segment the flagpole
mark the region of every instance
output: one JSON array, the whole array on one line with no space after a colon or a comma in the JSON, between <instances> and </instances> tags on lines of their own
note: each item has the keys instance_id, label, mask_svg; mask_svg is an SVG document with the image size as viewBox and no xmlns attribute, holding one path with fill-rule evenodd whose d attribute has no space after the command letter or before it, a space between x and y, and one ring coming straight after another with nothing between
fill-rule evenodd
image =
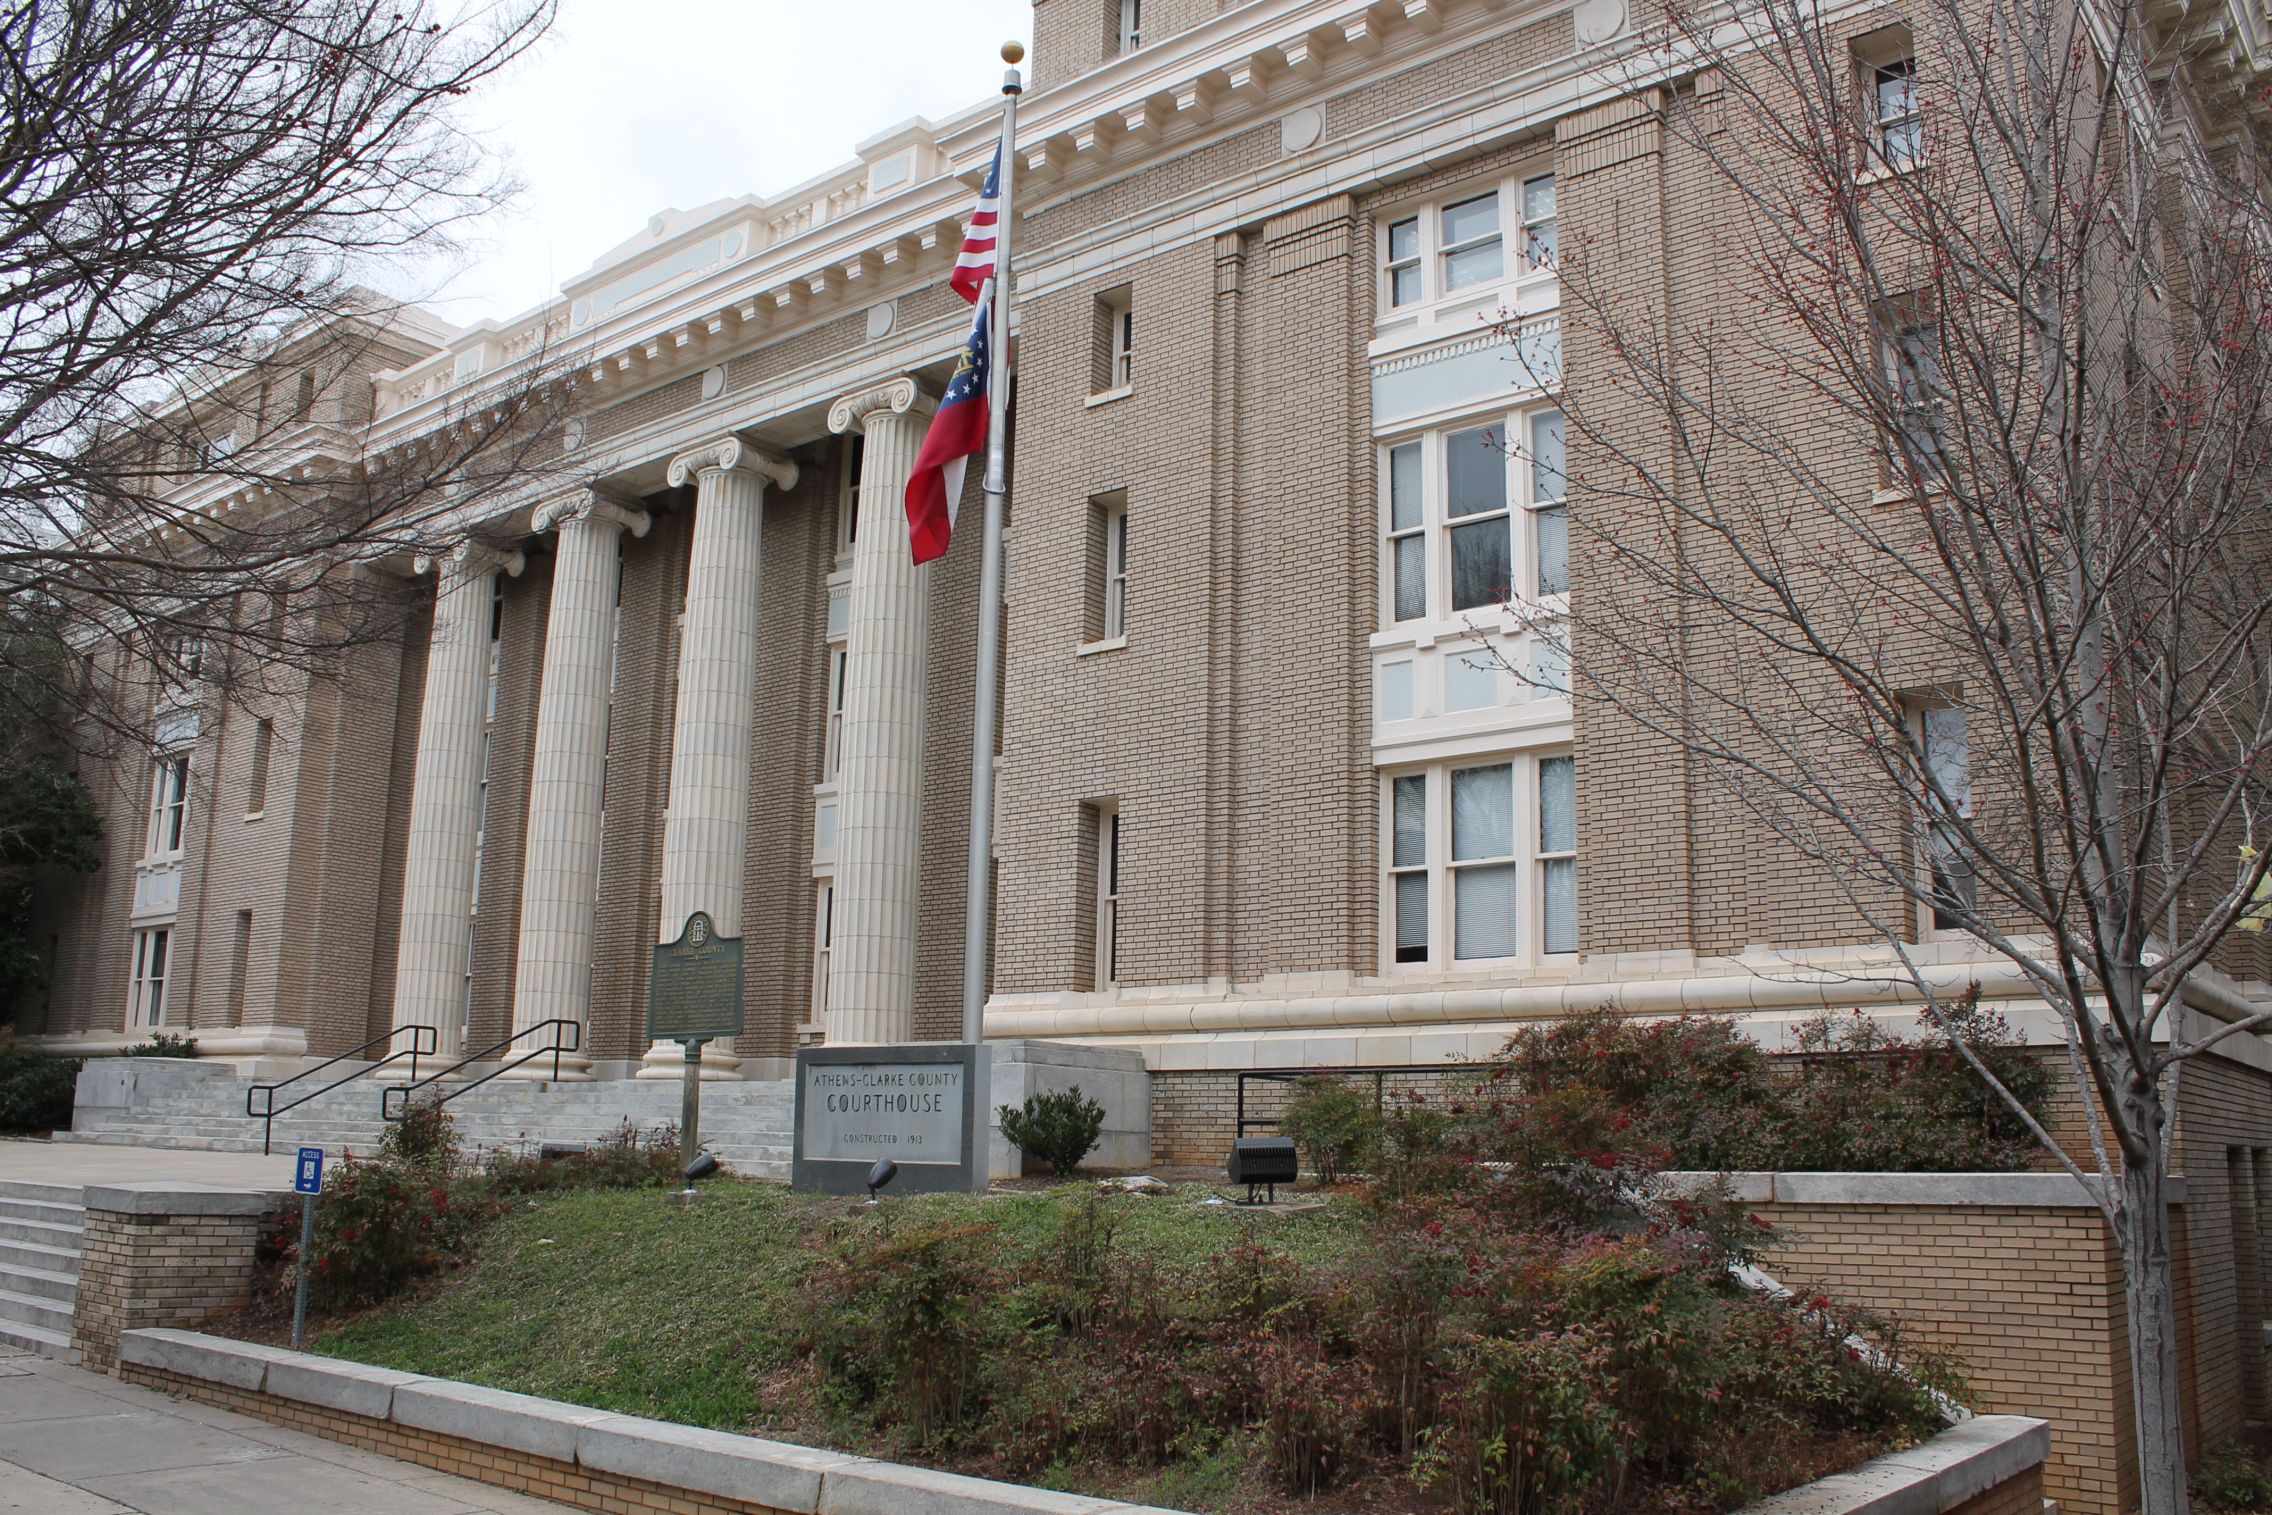
<instances>
[{"instance_id":1,"label":"flagpole","mask_svg":"<svg viewBox=\"0 0 2272 1515\"><path fill-rule=\"evenodd\" d=\"M1007 503L1006 441L1012 295L1012 250L1015 227L1015 116L1023 79L1014 65L1006 72L999 144L1000 166L989 352L993 369L988 387L989 418L984 481L984 515L979 595L963 995L963 1041L982 1043L990 928L995 746L1001 648L1002 536ZM1012 40L1001 49L1004 62L1015 65L1025 56L1021 45Z\"/></svg>"}]
</instances>

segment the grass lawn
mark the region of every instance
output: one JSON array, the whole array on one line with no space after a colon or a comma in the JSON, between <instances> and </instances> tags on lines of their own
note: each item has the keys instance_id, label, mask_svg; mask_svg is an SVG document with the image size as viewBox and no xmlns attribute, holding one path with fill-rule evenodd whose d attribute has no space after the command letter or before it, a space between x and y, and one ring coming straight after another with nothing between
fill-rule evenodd
<instances>
[{"instance_id":1,"label":"grass lawn","mask_svg":"<svg viewBox=\"0 0 2272 1515\"><path fill-rule=\"evenodd\" d=\"M784 1402L805 1380L771 1395L767 1386L794 1365L795 1295L819 1257L809 1242L837 1226L871 1224L875 1214L861 1200L792 1194L774 1185L720 1180L691 1209L670 1208L654 1190L570 1191L529 1200L481 1235L476 1264L396 1304L352 1320L314 1340L313 1350L362 1362L479 1383L595 1407L734 1431L809 1435L815 1428L809 1404ZM1324 1261L1345 1246L1354 1228L1346 1201L1299 1213L1269 1214L1201 1203L1214 1191L1193 1185L1161 1196L1128 1198L1120 1238L1130 1253L1185 1264L1252 1236L1305 1261ZM1035 1252L1052 1233L1068 1190L887 1198L892 1224L953 1218L992 1223L1005 1261Z\"/></svg>"}]
</instances>

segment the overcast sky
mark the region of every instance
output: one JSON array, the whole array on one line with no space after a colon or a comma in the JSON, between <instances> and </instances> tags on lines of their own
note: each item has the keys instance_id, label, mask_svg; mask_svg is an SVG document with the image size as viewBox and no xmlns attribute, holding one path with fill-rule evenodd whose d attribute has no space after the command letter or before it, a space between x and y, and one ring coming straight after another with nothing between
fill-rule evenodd
<instances>
[{"instance_id":1,"label":"overcast sky","mask_svg":"<svg viewBox=\"0 0 2272 1515\"><path fill-rule=\"evenodd\" d=\"M430 269L406 293L454 323L518 314L551 295L603 252L640 231L653 213L746 193L774 194L854 157L854 144L917 114L938 120L997 94L1001 79L1000 42L1013 37L1031 45L1032 0L561 0L559 21L534 55L472 105L468 117L508 157L525 188L512 208L472 234L473 256L461 270Z\"/></svg>"}]
</instances>

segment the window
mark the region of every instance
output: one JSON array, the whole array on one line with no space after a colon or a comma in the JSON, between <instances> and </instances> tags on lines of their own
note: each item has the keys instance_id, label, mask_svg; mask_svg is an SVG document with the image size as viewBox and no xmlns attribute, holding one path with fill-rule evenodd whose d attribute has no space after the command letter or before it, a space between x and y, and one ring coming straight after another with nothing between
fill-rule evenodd
<instances>
[{"instance_id":1,"label":"window","mask_svg":"<svg viewBox=\"0 0 2272 1515\"><path fill-rule=\"evenodd\" d=\"M1106 805L1095 808L1097 859L1094 982L1098 989L1112 988L1119 983L1119 931L1121 818L1117 806Z\"/></svg>"},{"instance_id":2,"label":"window","mask_svg":"<svg viewBox=\"0 0 2272 1515\"><path fill-rule=\"evenodd\" d=\"M1522 597L1535 599L1568 593L1569 565L1562 413L1550 408L1496 418L1493 422L1429 434L1385 448L1385 608L1390 622L1450 618Z\"/></svg>"},{"instance_id":3,"label":"window","mask_svg":"<svg viewBox=\"0 0 2272 1515\"><path fill-rule=\"evenodd\" d=\"M856 542L860 490L864 458L864 436L857 432L848 432L843 439L842 491L839 502L837 552L841 555L851 552Z\"/></svg>"},{"instance_id":4,"label":"window","mask_svg":"<svg viewBox=\"0 0 2272 1515\"><path fill-rule=\"evenodd\" d=\"M266 800L273 734L273 720L261 717L257 722L254 730L248 775L246 808L248 820L264 813Z\"/></svg>"},{"instance_id":5,"label":"window","mask_svg":"<svg viewBox=\"0 0 2272 1515\"><path fill-rule=\"evenodd\" d=\"M297 376L292 418L296 422L303 422L311 419L316 391L315 375L311 372L303 372Z\"/></svg>"},{"instance_id":6,"label":"window","mask_svg":"<svg viewBox=\"0 0 2272 1515\"><path fill-rule=\"evenodd\" d=\"M166 994L170 947L170 928L156 928L133 933L127 1024L129 1030L162 1026L165 1022Z\"/></svg>"},{"instance_id":7,"label":"window","mask_svg":"<svg viewBox=\"0 0 2272 1515\"><path fill-rule=\"evenodd\" d=\"M221 436L204 438L197 443L194 452L195 465L201 470L217 470L230 459L238 449L239 441L238 433L233 429Z\"/></svg>"},{"instance_id":8,"label":"window","mask_svg":"<svg viewBox=\"0 0 2272 1515\"><path fill-rule=\"evenodd\" d=\"M1117 51L1124 55L1142 46L1142 0L1118 0Z\"/></svg>"},{"instance_id":9,"label":"window","mask_svg":"<svg viewBox=\"0 0 2272 1515\"><path fill-rule=\"evenodd\" d=\"M1924 804L1927 824L1926 865L1929 876L1932 926L1937 930L1960 929L1959 912L1968 912L1977 904L1977 884L1953 822L1969 819L1971 812L1969 756L1965 711L1950 705L1925 705L1917 711L1916 735L1921 747L1926 777Z\"/></svg>"},{"instance_id":10,"label":"window","mask_svg":"<svg viewBox=\"0 0 2272 1515\"><path fill-rule=\"evenodd\" d=\"M205 652L205 643L202 637L192 634L178 637L173 641L171 651L173 683L176 688L193 685L201 679Z\"/></svg>"},{"instance_id":11,"label":"window","mask_svg":"<svg viewBox=\"0 0 2272 1515\"><path fill-rule=\"evenodd\" d=\"M187 752L159 757L154 766L150 819L145 856L154 859L177 857L183 851L187 819L190 758Z\"/></svg>"},{"instance_id":12,"label":"window","mask_svg":"<svg viewBox=\"0 0 2272 1515\"><path fill-rule=\"evenodd\" d=\"M1906 477L1909 462L1929 478L1941 477L1946 467L1940 403L1945 392L1938 325L1931 320L1905 320L1891 325L1882 342L1896 435L1888 462L1894 478Z\"/></svg>"},{"instance_id":13,"label":"window","mask_svg":"<svg viewBox=\"0 0 2272 1515\"><path fill-rule=\"evenodd\" d=\"M1096 305L1096 358L1093 364L1092 394L1119 394L1131 387L1133 372L1133 301L1131 289L1124 287L1098 297Z\"/></svg>"},{"instance_id":14,"label":"window","mask_svg":"<svg viewBox=\"0 0 2272 1515\"><path fill-rule=\"evenodd\" d=\"M1550 270L1554 267L1558 252L1555 175L1547 174L1525 180L1522 187L1522 204L1525 260L1528 270Z\"/></svg>"},{"instance_id":15,"label":"window","mask_svg":"<svg viewBox=\"0 0 2272 1515\"><path fill-rule=\"evenodd\" d=\"M815 938L811 1019L815 1023L825 1023L828 1002L830 976L830 958L833 936L833 879L819 881L816 905Z\"/></svg>"},{"instance_id":16,"label":"window","mask_svg":"<svg viewBox=\"0 0 2272 1515\"><path fill-rule=\"evenodd\" d=\"M1504 273L1498 195L1495 191L1444 207L1439 213L1442 287L1447 293L1478 284L1500 281Z\"/></svg>"},{"instance_id":17,"label":"window","mask_svg":"<svg viewBox=\"0 0 2272 1515\"><path fill-rule=\"evenodd\" d=\"M827 712L824 739L823 783L834 782L838 776L841 760L846 677L848 666L848 653L845 645L840 642L828 647Z\"/></svg>"},{"instance_id":18,"label":"window","mask_svg":"<svg viewBox=\"0 0 2272 1515\"><path fill-rule=\"evenodd\" d=\"M1907 169L1922 161L1924 150L1923 126L1917 99L1914 58L1905 57L1869 66L1872 116L1872 144L1882 166L1895 171Z\"/></svg>"},{"instance_id":19,"label":"window","mask_svg":"<svg viewBox=\"0 0 2272 1515\"><path fill-rule=\"evenodd\" d=\"M1578 951L1574 760L1566 754L1443 764L1387 777L1386 955L1392 965L1464 965L1531 961Z\"/></svg>"},{"instance_id":20,"label":"window","mask_svg":"<svg viewBox=\"0 0 2272 1515\"><path fill-rule=\"evenodd\" d=\"M1089 584L1084 606L1083 635L1085 645L1111 644L1125 638L1127 623L1128 513L1126 495L1118 492L1093 498L1090 503L1087 558Z\"/></svg>"},{"instance_id":21,"label":"window","mask_svg":"<svg viewBox=\"0 0 2272 1515\"><path fill-rule=\"evenodd\" d=\"M1558 246L1554 174L1547 172L1461 192L1440 204L1391 216L1380 229L1381 301L1390 310L1419 306L1460 293L1553 273ZM1515 207L1518 255L1510 266L1506 248L1506 211Z\"/></svg>"}]
</instances>

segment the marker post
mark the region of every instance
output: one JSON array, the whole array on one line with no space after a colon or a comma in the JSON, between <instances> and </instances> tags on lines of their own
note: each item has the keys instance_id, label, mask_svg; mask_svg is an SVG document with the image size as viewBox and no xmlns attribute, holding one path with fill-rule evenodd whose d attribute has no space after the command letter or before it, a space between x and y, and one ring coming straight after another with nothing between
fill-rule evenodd
<instances>
[{"instance_id":1,"label":"marker post","mask_svg":"<svg viewBox=\"0 0 2272 1515\"><path fill-rule=\"evenodd\" d=\"M322 1187L324 1152L320 1146L298 1148L294 1188L302 1197L302 1220L291 1344L297 1350L304 1342L310 1271L310 1255L314 1246L316 1203Z\"/></svg>"}]
</instances>

